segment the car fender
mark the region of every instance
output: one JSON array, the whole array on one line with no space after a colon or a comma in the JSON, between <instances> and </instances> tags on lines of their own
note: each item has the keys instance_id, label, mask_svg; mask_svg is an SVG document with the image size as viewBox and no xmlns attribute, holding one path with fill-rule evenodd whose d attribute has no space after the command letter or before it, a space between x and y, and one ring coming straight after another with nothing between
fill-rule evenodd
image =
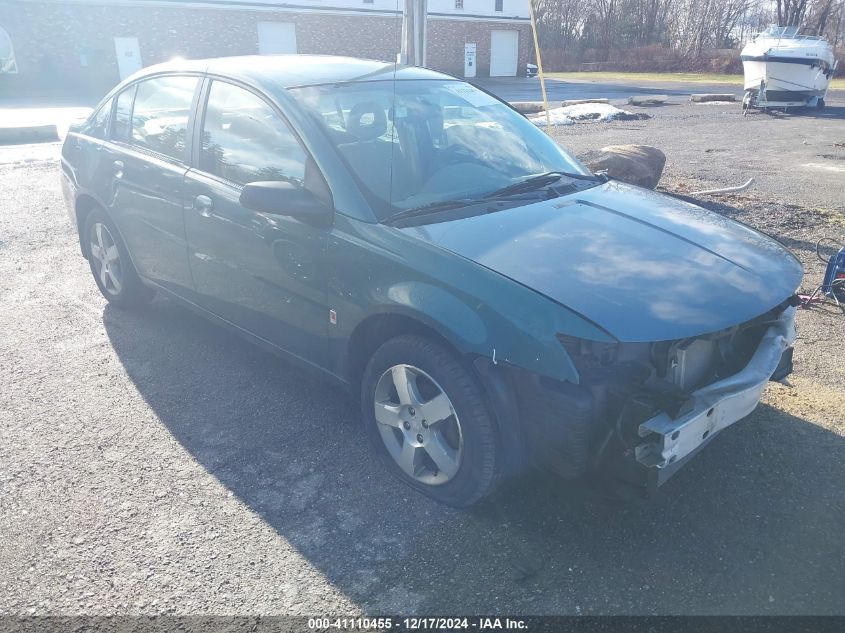
<instances>
[{"instance_id":1,"label":"car fender","mask_svg":"<svg viewBox=\"0 0 845 633\"><path fill-rule=\"evenodd\" d=\"M557 311L557 306L547 305L537 309L533 318L519 320L518 315L503 314L498 308L470 297L461 297L444 287L421 281L402 281L383 289L376 314L392 314L412 319L433 330L464 356L487 358L493 366L500 364L514 366L562 381L578 382L578 373L564 348L556 338L554 320L536 316Z\"/></svg>"},{"instance_id":2,"label":"car fender","mask_svg":"<svg viewBox=\"0 0 845 633\"><path fill-rule=\"evenodd\" d=\"M376 315L394 314L413 319L434 331L463 355L488 358L494 364L508 364L561 381L579 382L578 373L557 336L561 334L593 340L614 341L612 337L585 317L498 273L438 247L409 236L394 228L354 221L339 213L329 245L329 308L336 311L337 321L333 335L337 368L342 375L348 367L347 342L359 325Z\"/></svg>"},{"instance_id":3,"label":"car fender","mask_svg":"<svg viewBox=\"0 0 845 633\"><path fill-rule=\"evenodd\" d=\"M496 420L502 446L506 447L503 466L508 473L514 474L522 471L526 465L525 440L518 408L515 387L511 379L513 372L530 372L573 383L579 382L578 373L564 348L554 335L543 337L539 333L550 331L536 319L521 322L496 313L480 302L471 303L444 287L420 281L404 281L385 288L381 293L383 301L374 312L363 319L361 324L373 318L394 316L413 321L442 339L460 354L483 388L484 395ZM544 313L554 313L558 307L552 304L543 306ZM393 334L390 327L378 332L388 338Z\"/></svg>"},{"instance_id":4,"label":"car fender","mask_svg":"<svg viewBox=\"0 0 845 633\"><path fill-rule=\"evenodd\" d=\"M121 228L114 219L109 207L102 198L93 191L88 189L76 189L73 193L72 197L68 199L68 212L76 228L81 253L84 258L88 260L89 255L86 248L83 236L83 232L85 227L78 222L78 206L82 198L89 198L92 202L91 209L97 208L110 218L119 237L126 249L130 261L135 267L135 258L122 234Z\"/></svg>"}]
</instances>

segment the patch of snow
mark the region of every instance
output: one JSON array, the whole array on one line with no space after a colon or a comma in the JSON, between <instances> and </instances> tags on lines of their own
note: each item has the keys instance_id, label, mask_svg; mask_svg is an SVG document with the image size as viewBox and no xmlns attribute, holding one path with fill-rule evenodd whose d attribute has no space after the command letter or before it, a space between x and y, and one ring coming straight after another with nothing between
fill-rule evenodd
<instances>
[{"instance_id":1,"label":"patch of snow","mask_svg":"<svg viewBox=\"0 0 845 633\"><path fill-rule=\"evenodd\" d=\"M552 125L572 125L576 122L562 111L567 108L553 108L548 111L549 115L548 121L547 119L545 111L529 116L528 119L537 126L545 126L548 122Z\"/></svg>"},{"instance_id":2,"label":"patch of snow","mask_svg":"<svg viewBox=\"0 0 845 633\"><path fill-rule=\"evenodd\" d=\"M627 115L632 115L632 113L618 108L609 104L575 104L577 105L568 106L564 108L566 115L576 120L592 119L605 121L615 119Z\"/></svg>"},{"instance_id":3,"label":"patch of snow","mask_svg":"<svg viewBox=\"0 0 845 633\"><path fill-rule=\"evenodd\" d=\"M563 107L553 108L548 111L552 125L570 125L580 120L610 121L615 119L636 118L642 115L637 115L609 104L597 103L582 103ZM534 124L540 126L546 125L546 113L544 111L528 117Z\"/></svg>"}]
</instances>

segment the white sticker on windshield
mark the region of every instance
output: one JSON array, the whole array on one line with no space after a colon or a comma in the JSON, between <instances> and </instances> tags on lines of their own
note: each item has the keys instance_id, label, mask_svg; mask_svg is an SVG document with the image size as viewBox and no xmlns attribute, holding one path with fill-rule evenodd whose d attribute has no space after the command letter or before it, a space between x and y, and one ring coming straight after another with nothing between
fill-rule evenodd
<instances>
[{"instance_id":1,"label":"white sticker on windshield","mask_svg":"<svg viewBox=\"0 0 845 633\"><path fill-rule=\"evenodd\" d=\"M464 100L474 107L482 107L492 105L499 103L495 98L477 89L470 85L457 82L450 82L445 86L448 91Z\"/></svg>"}]
</instances>

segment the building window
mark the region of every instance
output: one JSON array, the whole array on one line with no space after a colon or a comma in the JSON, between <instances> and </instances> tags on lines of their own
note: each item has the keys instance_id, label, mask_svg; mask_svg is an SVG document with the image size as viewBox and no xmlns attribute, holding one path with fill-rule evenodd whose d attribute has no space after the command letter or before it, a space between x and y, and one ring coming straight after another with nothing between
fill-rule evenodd
<instances>
[{"instance_id":1,"label":"building window","mask_svg":"<svg viewBox=\"0 0 845 633\"><path fill-rule=\"evenodd\" d=\"M498 12L502 12L503 10L503 0L495 0L495 11Z\"/></svg>"},{"instance_id":2,"label":"building window","mask_svg":"<svg viewBox=\"0 0 845 633\"><path fill-rule=\"evenodd\" d=\"M455 0L455 9L461 9L461 11L464 7L464 3L463 0Z\"/></svg>"},{"instance_id":3,"label":"building window","mask_svg":"<svg viewBox=\"0 0 845 633\"><path fill-rule=\"evenodd\" d=\"M18 72L12 42L10 37L4 29L0 26L0 74L14 74Z\"/></svg>"}]
</instances>

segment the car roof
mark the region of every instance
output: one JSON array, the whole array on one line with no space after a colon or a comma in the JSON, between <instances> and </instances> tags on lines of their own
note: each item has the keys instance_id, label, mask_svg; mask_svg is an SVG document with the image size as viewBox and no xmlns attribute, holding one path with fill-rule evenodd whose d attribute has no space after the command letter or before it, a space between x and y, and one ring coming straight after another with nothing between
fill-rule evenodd
<instances>
[{"instance_id":1,"label":"car roof","mask_svg":"<svg viewBox=\"0 0 845 633\"><path fill-rule=\"evenodd\" d=\"M226 57L196 60L175 59L164 63L148 67L135 75L133 79L164 72L199 72L222 75L231 78L274 87L290 88L299 86L366 81L401 79L456 79L451 76L424 68L408 66L380 61L339 56L320 55L284 54L280 55L261 55Z\"/></svg>"}]
</instances>

